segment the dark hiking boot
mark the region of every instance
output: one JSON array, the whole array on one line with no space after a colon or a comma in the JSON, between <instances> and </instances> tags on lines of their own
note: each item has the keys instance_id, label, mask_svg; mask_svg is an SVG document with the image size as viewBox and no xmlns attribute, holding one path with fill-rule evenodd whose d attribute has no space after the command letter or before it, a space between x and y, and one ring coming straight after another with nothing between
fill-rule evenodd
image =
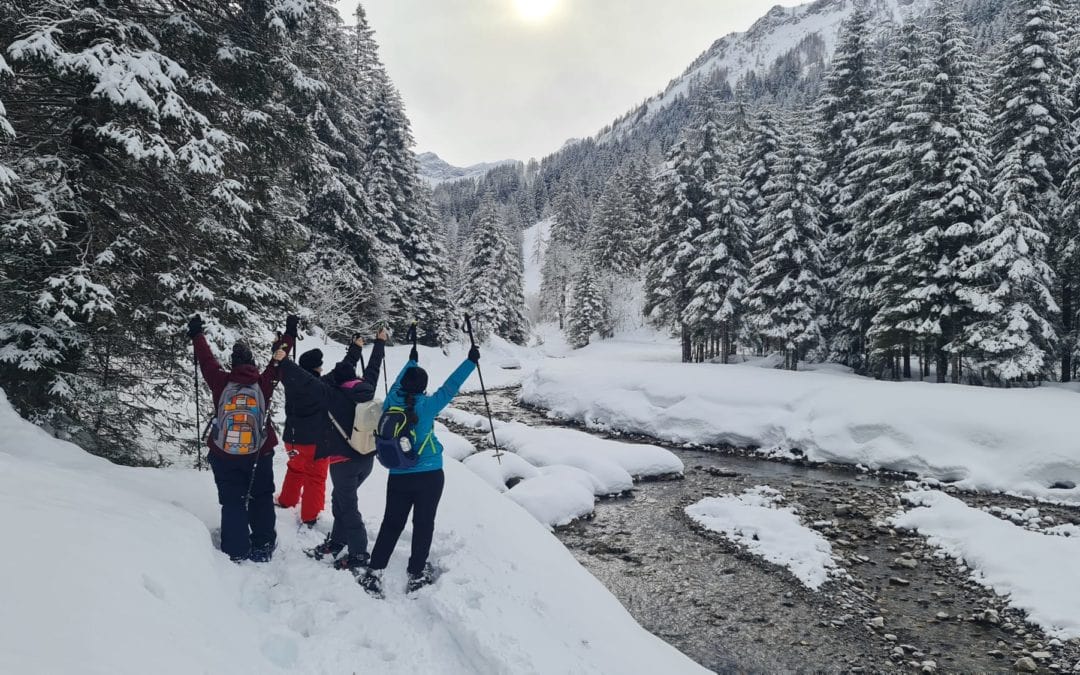
<instances>
[{"instance_id":1,"label":"dark hiking boot","mask_svg":"<svg viewBox=\"0 0 1080 675\"><path fill-rule=\"evenodd\" d=\"M239 564L245 561L249 560L249 555L245 554L241 555L233 555L229 556L231 562Z\"/></svg>"},{"instance_id":2,"label":"dark hiking boot","mask_svg":"<svg viewBox=\"0 0 1080 675\"><path fill-rule=\"evenodd\" d=\"M311 549L305 550L305 554L316 560L321 560L328 557L332 559L336 558L345 548L345 544L332 541L328 535L325 541L321 544Z\"/></svg>"},{"instance_id":3,"label":"dark hiking boot","mask_svg":"<svg viewBox=\"0 0 1080 675\"><path fill-rule=\"evenodd\" d=\"M249 557L252 562L259 563L268 563L271 561L273 554L276 549L276 542L252 548Z\"/></svg>"},{"instance_id":4,"label":"dark hiking boot","mask_svg":"<svg viewBox=\"0 0 1080 675\"><path fill-rule=\"evenodd\" d=\"M369 554L364 553L358 554L350 554L343 557L339 558L333 563L333 567L338 570L348 570L358 574L368 565L369 559Z\"/></svg>"},{"instance_id":5,"label":"dark hiking boot","mask_svg":"<svg viewBox=\"0 0 1080 675\"><path fill-rule=\"evenodd\" d=\"M434 582L435 574L433 567L429 563L424 566L423 571L418 574L408 573L408 580L406 589L406 593L412 593Z\"/></svg>"},{"instance_id":6,"label":"dark hiking boot","mask_svg":"<svg viewBox=\"0 0 1080 675\"><path fill-rule=\"evenodd\" d=\"M318 518L307 521L302 521L302 525L307 527L309 529L314 529L318 521Z\"/></svg>"},{"instance_id":7,"label":"dark hiking boot","mask_svg":"<svg viewBox=\"0 0 1080 675\"><path fill-rule=\"evenodd\" d=\"M384 598L381 581L382 571L376 570L366 569L363 574L358 575L357 580L360 586L370 595L377 598Z\"/></svg>"}]
</instances>

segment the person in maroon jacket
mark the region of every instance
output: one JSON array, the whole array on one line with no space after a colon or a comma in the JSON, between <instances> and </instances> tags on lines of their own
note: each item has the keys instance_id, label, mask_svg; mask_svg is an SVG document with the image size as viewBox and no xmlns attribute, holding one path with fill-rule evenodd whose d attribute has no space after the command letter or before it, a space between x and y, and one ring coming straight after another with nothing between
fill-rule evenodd
<instances>
[{"instance_id":1,"label":"person in maroon jacket","mask_svg":"<svg viewBox=\"0 0 1080 675\"><path fill-rule=\"evenodd\" d=\"M261 373L256 365L250 348L242 342L237 342L232 349L230 369L223 368L213 354L203 332L203 320L197 315L188 322L188 335L193 341L195 356L203 376L212 393L215 413L219 410L223 394L237 385L256 385L263 398L265 426L260 432L265 438L258 450L245 454L233 454L218 446L217 420L206 440L209 451L209 463L213 472L221 508L221 550L234 561L269 562L276 547L273 464L272 457L278 438L269 414L269 404L278 379L278 362L272 360ZM286 350L293 348L287 335L277 346L285 345Z\"/></svg>"}]
</instances>

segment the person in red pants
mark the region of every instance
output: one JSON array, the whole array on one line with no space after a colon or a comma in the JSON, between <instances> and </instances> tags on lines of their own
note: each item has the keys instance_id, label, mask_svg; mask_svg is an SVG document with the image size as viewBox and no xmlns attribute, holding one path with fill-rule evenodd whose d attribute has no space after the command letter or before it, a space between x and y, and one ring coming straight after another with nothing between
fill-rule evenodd
<instances>
[{"instance_id":1,"label":"person in red pants","mask_svg":"<svg viewBox=\"0 0 1080 675\"><path fill-rule=\"evenodd\" d=\"M316 459L317 442L323 431L326 407L323 401L306 395L302 390L285 382L285 405L286 419L284 431L285 447L289 457L286 474L281 491L276 500L277 505L283 508L292 508L300 504L300 520L309 527L313 527L325 506L326 481L330 462L329 458ZM316 378L322 375L323 353L318 348L303 353L298 360L299 366ZM287 341L294 344L298 333L298 317L292 315L287 319L285 336Z\"/></svg>"}]
</instances>

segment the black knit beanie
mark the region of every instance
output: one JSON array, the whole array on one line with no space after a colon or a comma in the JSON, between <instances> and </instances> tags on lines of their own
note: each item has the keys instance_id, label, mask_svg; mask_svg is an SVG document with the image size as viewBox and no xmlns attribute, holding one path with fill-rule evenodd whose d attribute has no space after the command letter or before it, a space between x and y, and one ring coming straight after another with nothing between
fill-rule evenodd
<instances>
[{"instance_id":1,"label":"black knit beanie","mask_svg":"<svg viewBox=\"0 0 1080 675\"><path fill-rule=\"evenodd\" d=\"M231 368L234 369L244 365L248 365L255 366L254 358L250 348L245 342L236 342L233 347L231 357Z\"/></svg>"},{"instance_id":2,"label":"black knit beanie","mask_svg":"<svg viewBox=\"0 0 1080 675\"><path fill-rule=\"evenodd\" d=\"M301 355L298 362L301 367L308 371L313 372L322 367L323 363L323 353L318 349L313 349L306 352Z\"/></svg>"},{"instance_id":3,"label":"black knit beanie","mask_svg":"<svg viewBox=\"0 0 1080 675\"><path fill-rule=\"evenodd\" d=\"M415 366L408 369L403 375L401 381L402 388L406 393L417 394L422 394L426 390L428 383L428 375L424 369L418 366Z\"/></svg>"},{"instance_id":4,"label":"black knit beanie","mask_svg":"<svg viewBox=\"0 0 1080 675\"><path fill-rule=\"evenodd\" d=\"M355 367L344 361L336 364L333 370L333 378L336 384L340 385L350 381L357 380L358 378L355 371Z\"/></svg>"}]
</instances>

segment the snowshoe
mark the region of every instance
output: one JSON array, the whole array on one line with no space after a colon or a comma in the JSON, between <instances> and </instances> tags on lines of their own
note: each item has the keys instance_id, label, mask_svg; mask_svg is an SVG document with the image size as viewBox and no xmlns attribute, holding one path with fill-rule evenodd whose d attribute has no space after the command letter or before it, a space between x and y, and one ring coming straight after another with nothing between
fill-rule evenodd
<instances>
[{"instance_id":1,"label":"snowshoe","mask_svg":"<svg viewBox=\"0 0 1080 675\"><path fill-rule=\"evenodd\" d=\"M357 580L360 586L370 595L380 599L384 597L381 580L382 570L376 570L366 569L363 574L358 576Z\"/></svg>"},{"instance_id":2,"label":"snowshoe","mask_svg":"<svg viewBox=\"0 0 1080 675\"><path fill-rule=\"evenodd\" d=\"M341 557L334 561L333 565L334 569L341 570L351 570L354 574L358 574L367 567L369 560L369 554L364 553L358 554L351 554Z\"/></svg>"},{"instance_id":3,"label":"snowshoe","mask_svg":"<svg viewBox=\"0 0 1080 675\"><path fill-rule=\"evenodd\" d=\"M423 570L420 574L408 573L408 580L405 593L410 594L420 589L433 583L436 577L434 569L430 563L426 563Z\"/></svg>"},{"instance_id":4,"label":"snowshoe","mask_svg":"<svg viewBox=\"0 0 1080 675\"><path fill-rule=\"evenodd\" d=\"M328 557L334 560L345 548L345 544L332 541L329 534L325 541L321 544L311 549L305 550L305 554L316 560L321 560Z\"/></svg>"},{"instance_id":5,"label":"snowshoe","mask_svg":"<svg viewBox=\"0 0 1080 675\"><path fill-rule=\"evenodd\" d=\"M248 557L249 560L256 563L268 563L271 561L273 554L276 549L276 542L257 547L253 547Z\"/></svg>"}]
</instances>

